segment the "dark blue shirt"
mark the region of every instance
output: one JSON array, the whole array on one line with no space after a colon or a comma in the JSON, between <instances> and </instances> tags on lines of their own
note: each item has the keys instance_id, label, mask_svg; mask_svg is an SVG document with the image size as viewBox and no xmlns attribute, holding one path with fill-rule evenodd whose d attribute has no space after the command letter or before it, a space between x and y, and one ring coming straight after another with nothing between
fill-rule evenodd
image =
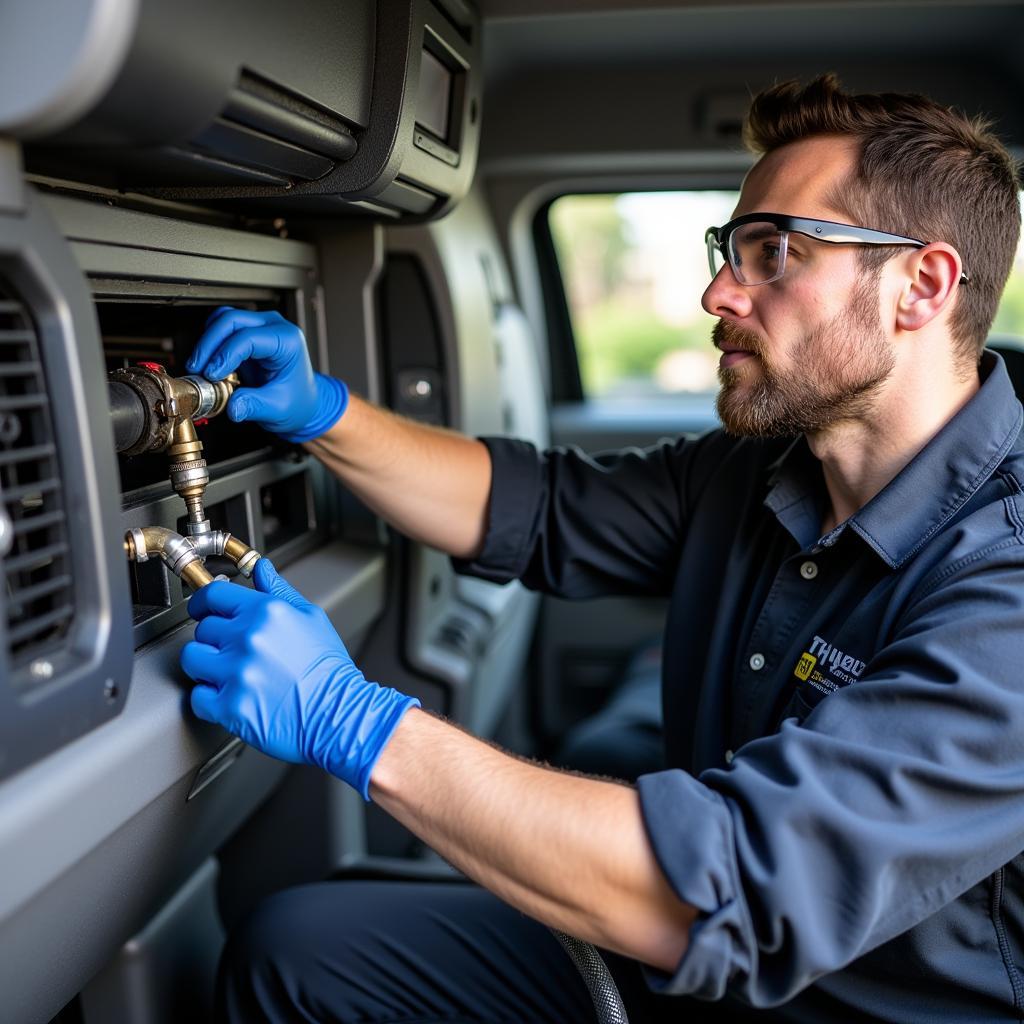
<instances>
[{"instance_id":1,"label":"dark blue shirt","mask_svg":"<svg viewBox=\"0 0 1024 1024\"><path fill-rule=\"evenodd\" d=\"M819 532L828 503L821 468L803 439L734 439L722 433L592 457L559 448L540 455L525 442L488 439L494 470L488 535L480 559L457 567L493 580L521 579L529 587L572 599L614 594L668 595L663 696L668 768L638 781L644 820L659 862L679 897L699 910L687 950L673 975L647 971L652 988L714 999L729 994L757 1006L781 1006L774 1020L1017 1021L1024 1007L1024 722L1024 415L999 357L985 353L979 392L883 490L853 516L823 537Z\"/></svg>"}]
</instances>

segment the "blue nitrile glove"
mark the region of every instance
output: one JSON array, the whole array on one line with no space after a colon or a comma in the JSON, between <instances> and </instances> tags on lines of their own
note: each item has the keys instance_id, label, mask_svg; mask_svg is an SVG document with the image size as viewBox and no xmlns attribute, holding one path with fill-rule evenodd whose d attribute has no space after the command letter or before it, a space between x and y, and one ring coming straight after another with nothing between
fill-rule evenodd
<instances>
[{"instance_id":1,"label":"blue nitrile glove","mask_svg":"<svg viewBox=\"0 0 1024 1024\"><path fill-rule=\"evenodd\" d=\"M246 387L236 390L228 402L227 414L234 422L252 421L291 442L307 441L320 436L336 423L348 406L348 391L344 382L313 371L305 339L300 329L276 312L254 312L225 307L218 308L210 318L186 365L189 371L217 381L237 369Z\"/></svg>"},{"instance_id":2,"label":"blue nitrile glove","mask_svg":"<svg viewBox=\"0 0 1024 1024\"><path fill-rule=\"evenodd\" d=\"M307 601L278 574L269 559L260 558L254 570L255 591L224 581L213 581L192 596L187 609L198 621L194 639L182 649L181 666L197 683L190 697L196 716L221 725L266 754L286 761L318 765L356 788L367 801L370 773L405 712L420 701L364 679L323 610Z\"/></svg>"}]
</instances>

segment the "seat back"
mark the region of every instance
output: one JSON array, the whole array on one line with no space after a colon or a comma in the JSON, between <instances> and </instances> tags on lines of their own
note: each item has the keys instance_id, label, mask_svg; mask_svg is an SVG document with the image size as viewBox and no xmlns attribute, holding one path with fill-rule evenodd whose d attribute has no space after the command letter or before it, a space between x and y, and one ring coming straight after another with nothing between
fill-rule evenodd
<instances>
[{"instance_id":1,"label":"seat back","mask_svg":"<svg viewBox=\"0 0 1024 1024\"><path fill-rule=\"evenodd\" d=\"M1005 337L991 336L986 347L1000 355L1003 359L1016 394L1024 402L1024 339Z\"/></svg>"}]
</instances>

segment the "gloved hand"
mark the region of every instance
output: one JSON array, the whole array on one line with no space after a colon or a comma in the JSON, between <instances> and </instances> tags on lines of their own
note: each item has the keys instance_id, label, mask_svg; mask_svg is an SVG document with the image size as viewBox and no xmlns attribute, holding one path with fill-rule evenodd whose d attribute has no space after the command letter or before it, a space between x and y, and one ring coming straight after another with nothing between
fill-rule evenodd
<instances>
[{"instance_id":1,"label":"gloved hand","mask_svg":"<svg viewBox=\"0 0 1024 1024\"><path fill-rule=\"evenodd\" d=\"M225 306L218 308L210 318L186 365L188 372L202 374L212 380L218 380L239 368L244 384L255 384L235 391L228 403L227 414L234 422L252 421L289 441L300 442L319 437L338 421L348 405L348 390L343 382L313 371L305 339L300 329L276 312L252 312Z\"/></svg>"},{"instance_id":2,"label":"gloved hand","mask_svg":"<svg viewBox=\"0 0 1024 1024\"><path fill-rule=\"evenodd\" d=\"M196 716L221 725L266 754L289 762L315 764L355 787L367 801L371 771L406 710L421 703L392 689L365 680L323 610L307 601L279 575L269 560L261 557L254 570L255 591L224 581L213 581L192 596L187 610L198 620L194 639L182 649L181 666L197 683L190 698Z\"/></svg>"}]
</instances>

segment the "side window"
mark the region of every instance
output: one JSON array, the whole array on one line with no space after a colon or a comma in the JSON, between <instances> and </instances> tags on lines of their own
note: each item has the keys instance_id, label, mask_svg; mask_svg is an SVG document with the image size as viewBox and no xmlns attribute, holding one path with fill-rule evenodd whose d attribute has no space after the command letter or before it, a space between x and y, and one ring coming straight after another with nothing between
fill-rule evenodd
<instances>
[{"instance_id":1,"label":"side window","mask_svg":"<svg viewBox=\"0 0 1024 1024\"><path fill-rule=\"evenodd\" d=\"M575 195L562 196L549 207L549 223L568 308L585 399L644 399L688 393L712 395L717 389L717 354L709 341L713 320L699 305L709 277L703 240L706 227L727 222L739 198L735 191L682 191ZM1024 239L1023 235L991 332L1002 343L1024 348Z\"/></svg>"},{"instance_id":2,"label":"side window","mask_svg":"<svg viewBox=\"0 0 1024 1024\"><path fill-rule=\"evenodd\" d=\"M704 242L705 228L727 222L738 200L738 193L721 191L683 191L577 195L562 196L550 205L549 224L565 291L585 399L652 398L689 393L713 394L717 389L718 356L709 339L714 319L703 311L699 300L710 279Z\"/></svg>"},{"instance_id":3,"label":"side window","mask_svg":"<svg viewBox=\"0 0 1024 1024\"><path fill-rule=\"evenodd\" d=\"M991 330L991 334L1000 336L998 340L1003 343L1016 343L1017 347L1024 348L1024 235L1018 245L1013 265ZM1024 193L1021 193L1021 205L1024 212Z\"/></svg>"}]
</instances>

